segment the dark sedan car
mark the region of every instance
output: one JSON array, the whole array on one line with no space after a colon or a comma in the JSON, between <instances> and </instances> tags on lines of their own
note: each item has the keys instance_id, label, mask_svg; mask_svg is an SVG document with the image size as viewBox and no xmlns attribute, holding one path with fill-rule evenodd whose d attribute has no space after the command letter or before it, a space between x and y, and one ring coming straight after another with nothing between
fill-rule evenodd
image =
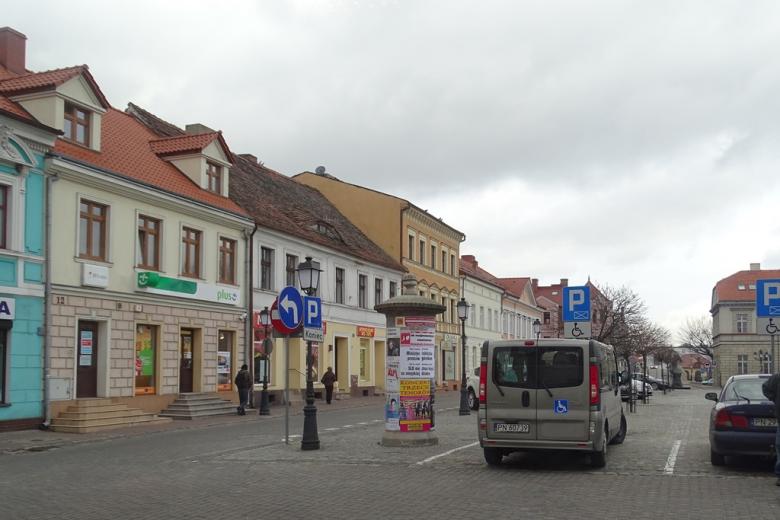
<instances>
[{"instance_id":1,"label":"dark sedan car","mask_svg":"<svg viewBox=\"0 0 780 520\"><path fill-rule=\"evenodd\" d=\"M774 404L763 395L761 386L771 376L753 374L732 376L728 379L720 395L714 392L707 393L705 397L716 402L711 413L709 435L711 451L711 463L716 466L725 465L725 456L774 456L774 445L777 421L774 415Z\"/></svg>"}]
</instances>

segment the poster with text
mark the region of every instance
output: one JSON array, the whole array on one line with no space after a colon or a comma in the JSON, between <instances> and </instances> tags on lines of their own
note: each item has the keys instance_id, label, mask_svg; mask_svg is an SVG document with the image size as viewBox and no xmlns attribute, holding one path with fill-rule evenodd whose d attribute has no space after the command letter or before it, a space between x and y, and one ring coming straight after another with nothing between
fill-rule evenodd
<instances>
[{"instance_id":1,"label":"poster with text","mask_svg":"<svg viewBox=\"0 0 780 520\"><path fill-rule=\"evenodd\" d=\"M430 397L430 381L423 379L401 379L400 384L400 398L399 421L400 431L405 432L428 432L431 428L431 416L432 414Z\"/></svg>"},{"instance_id":2,"label":"poster with text","mask_svg":"<svg viewBox=\"0 0 780 520\"><path fill-rule=\"evenodd\" d=\"M398 392L390 392L388 391L386 395L385 420L385 429L388 431L399 431L400 427L399 419L400 409L400 400Z\"/></svg>"}]
</instances>

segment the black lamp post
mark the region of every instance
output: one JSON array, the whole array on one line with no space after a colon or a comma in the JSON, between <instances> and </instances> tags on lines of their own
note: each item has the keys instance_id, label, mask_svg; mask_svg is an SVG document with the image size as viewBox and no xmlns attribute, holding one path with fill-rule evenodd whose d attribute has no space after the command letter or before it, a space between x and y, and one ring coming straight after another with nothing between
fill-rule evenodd
<instances>
[{"instance_id":1,"label":"black lamp post","mask_svg":"<svg viewBox=\"0 0 780 520\"><path fill-rule=\"evenodd\" d=\"M301 450L316 450L320 448L320 443L318 437L316 414L317 410L314 404L312 342L307 339L307 346L306 361L307 365L306 380L306 404L304 408L304 426L301 446ZM296 269L301 289L308 297L316 294L318 289L320 274L319 262L312 261L312 258L307 256L304 262L300 263Z\"/></svg>"},{"instance_id":2,"label":"black lamp post","mask_svg":"<svg viewBox=\"0 0 780 520\"><path fill-rule=\"evenodd\" d=\"M463 297L457 304L457 309L458 317L461 322L461 335L462 371L460 395L460 402L459 415L470 415L470 411L468 401L466 367L466 346L465 323L468 317L469 305Z\"/></svg>"},{"instance_id":3,"label":"black lamp post","mask_svg":"<svg viewBox=\"0 0 780 520\"><path fill-rule=\"evenodd\" d=\"M270 339L268 337L268 330L271 323L270 312L267 306L259 313L260 323L264 329L264 337L263 341L264 351L264 357L263 386L262 388L259 415L270 415L268 393L268 367Z\"/></svg>"},{"instance_id":4,"label":"black lamp post","mask_svg":"<svg viewBox=\"0 0 780 520\"><path fill-rule=\"evenodd\" d=\"M533 333L538 342L539 338L541 331L541 324L540 320L537 318L533 321L532 325Z\"/></svg>"}]
</instances>

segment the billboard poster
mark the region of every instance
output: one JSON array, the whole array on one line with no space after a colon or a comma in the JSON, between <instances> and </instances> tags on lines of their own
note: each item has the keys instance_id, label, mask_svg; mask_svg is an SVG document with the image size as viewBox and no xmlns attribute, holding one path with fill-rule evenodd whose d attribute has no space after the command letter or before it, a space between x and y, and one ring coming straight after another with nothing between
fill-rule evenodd
<instances>
[{"instance_id":1,"label":"billboard poster","mask_svg":"<svg viewBox=\"0 0 780 520\"><path fill-rule=\"evenodd\" d=\"M399 364L400 362L398 357L388 357L386 364L386 392L399 392L400 390Z\"/></svg>"},{"instance_id":2,"label":"billboard poster","mask_svg":"<svg viewBox=\"0 0 780 520\"><path fill-rule=\"evenodd\" d=\"M386 395L385 420L385 429L389 431L399 431L400 429L399 417L400 411L400 401L398 392L390 392L388 391Z\"/></svg>"},{"instance_id":3,"label":"billboard poster","mask_svg":"<svg viewBox=\"0 0 780 520\"><path fill-rule=\"evenodd\" d=\"M400 384L400 398L399 421L400 432L426 432L431 430L431 423L430 380L424 379L401 379Z\"/></svg>"}]
</instances>

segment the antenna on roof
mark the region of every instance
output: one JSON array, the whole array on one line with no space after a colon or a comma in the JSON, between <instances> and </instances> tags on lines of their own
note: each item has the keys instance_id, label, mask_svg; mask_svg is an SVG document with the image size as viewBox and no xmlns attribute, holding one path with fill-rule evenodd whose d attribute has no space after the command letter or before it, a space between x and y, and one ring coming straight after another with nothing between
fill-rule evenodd
<instances>
[{"instance_id":1,"label":"antenna on roof","mask_svg":"<svg viewBox=\"0 0 780 520\"><path fill-rule=\"evenodd\" d=\"M317 168L316 166L315 173L318 175L324 175L326 171L326 168L323 166L318 166Z\"/></svg>"}]
</instances>

